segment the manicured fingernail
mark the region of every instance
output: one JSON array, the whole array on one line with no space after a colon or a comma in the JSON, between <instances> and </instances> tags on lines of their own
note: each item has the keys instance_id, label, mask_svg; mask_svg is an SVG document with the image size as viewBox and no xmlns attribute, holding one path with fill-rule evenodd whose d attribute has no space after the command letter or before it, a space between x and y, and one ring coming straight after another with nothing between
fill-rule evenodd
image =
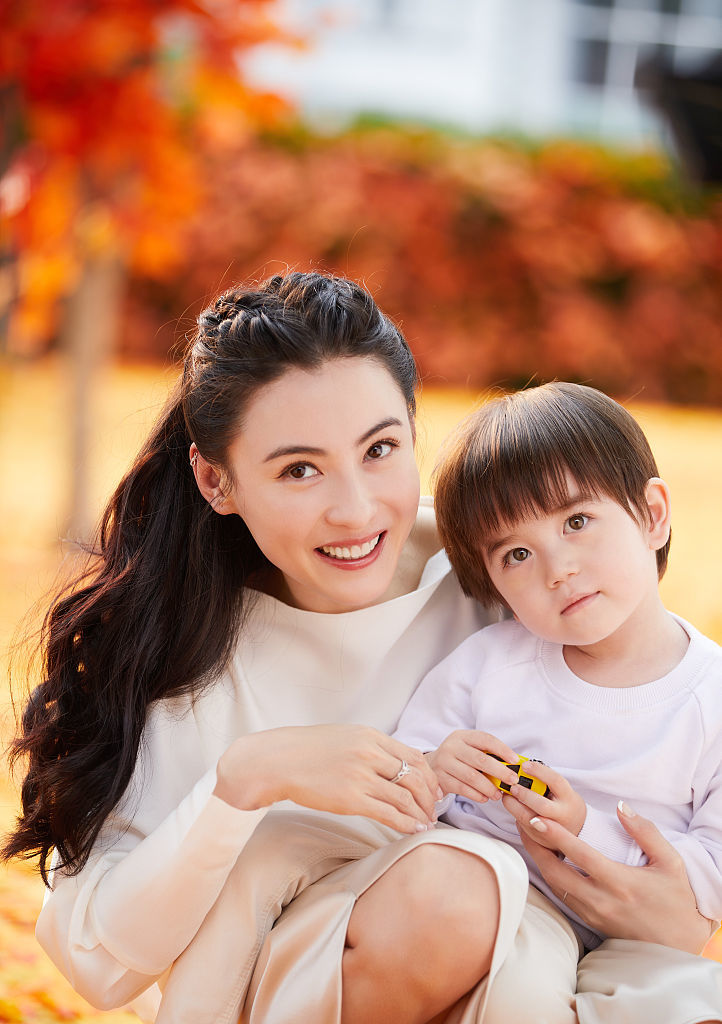
<instances>
[{"instance_id":1,"label":"manicured fingernail","mask_svg":"<svg viewBox=\"0 0 722 1024\"><path fill-rule=\"evenodd\" d=\"M415 830L418 834L419 833L427 831L428 828L429 827L421 823L417 823L415 826Z\"/></svg>"},{"instance_id":2,"label":"manicured fingernail","mask_svg":"<svg viewBox=\"0 0 722 1024\"><path fill-rule=\"evenodd\" d=\"M548 828L545 822L541 819L537 817L530 818L529 824L538 831L542 832L546 832Z\"/></svg>"},{"instance_id":3,"label":"manicured fingernail","mask_svg":"<svg viewBox=\"0 0 722 1024\"><path fill-rule=\"evenodd\" d=\"M624 800L619 800L617 807L620 813L626 817L634 817L635 813L630 806L623 801Z\"/></svg>"}]
</instances>

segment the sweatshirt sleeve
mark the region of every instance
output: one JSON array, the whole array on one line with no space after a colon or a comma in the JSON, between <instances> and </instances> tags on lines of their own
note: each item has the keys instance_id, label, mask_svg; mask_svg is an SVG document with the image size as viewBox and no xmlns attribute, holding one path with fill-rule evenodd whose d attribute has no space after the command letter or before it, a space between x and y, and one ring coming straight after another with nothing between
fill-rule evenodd
<instances>
[{"instance_id":1,"label":"sweatshirt sleeve","mask_svg":"<svg viewBox=\"0 0 722 1024\"><path fill-rule=\"evenodd\" d=\"M447 736L455 730L475 728L475 713L472 704L472 693L482 659L480 633L471 636L442 661L427 673L412 696L400 718L395 738L424 752L436 749Z\"/></svg>"},{"instance_id":2,"label":"sweatshirt sleeve","mask_svg":"<svg viewBox=\"0 0 722 1024\"><path fill-rule=\"evenodd\" d=\"M585 821L579 833L579 838L607 857L618 862L635 866L645 864L647 859L640 847L624 829L615 814L609 814L587 803L587 811Z\"/></svg>"},{"instance_id":3,"label":"sweatshirt sleeve","mask_svg":"<svg viewBox=\"0 0 722 1024\"><path fill-rule=\"evenodd\" d=\"M52 960L80 994L98 1008L107 1009L124 1005L162 976L191 940L219 894L236 859L267 810L240 811L214 796L216 761L207 767L208 755L190 714L185 720L152 722L129 789L107 820L92 856L79 874L73 876L56 869L37 924L37 938Z\"/></svg>"},{"instance_id":4,"label":"sweatshirt sleeve","mask_svg":"<svg viewBox=\"0 0 722 1024\"><path fill-rule=\"evenodd\" d=\"M681 856L701 914L714 922L722 920L722 794L722 766L717 764L718 756L716 751L709 755L713 763L712 770L702 759L695 776L692 816L687 826L676 828L659 824L659 831ZM587 816L579 837L613 860L633 866L640 866L648 863L645 853L623 828L616 815L607 814L587 804ZM634 808L645 816L644 808ZM654 813L649 816L654 822Z\"/></svg>"},{"instance_id":5,"label":"sweatshirt sleeve","mask_svg":"<svg viewBox=\"0 0 722 1024\"><path fill-rule=\"evenodd\" d=\"M692 817L686 830L661 829L662 833L681 855L701 914L711 920L719 922L722 918L722 766L719 762L722 736L717 735L699 764L694 781L694 796Z\"/></svg>"}]
</instances>

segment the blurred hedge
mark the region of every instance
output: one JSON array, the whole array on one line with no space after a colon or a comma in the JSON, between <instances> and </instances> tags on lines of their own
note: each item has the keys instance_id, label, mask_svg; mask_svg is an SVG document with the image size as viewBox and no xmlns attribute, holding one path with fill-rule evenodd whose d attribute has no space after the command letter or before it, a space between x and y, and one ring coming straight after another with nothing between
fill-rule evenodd
<instances>
[{"instance_id":1,"label":"blurred hedge","mask_svg":"<svg viewBox=\"0 0 722 1024\"><path fill-rule=\"evenodd\" d=\"M190 329L201 302L238 280L292 267L320 266L363 280L384 308L402 324L427 379L454 384L513 386L554 377L587 381L616 395L722 405L722 197L696 194L679 181L662 155L618 153L580 142L558 141L532 146L507 140L479 140L380 126L366 126L333 138L318 137L296 128L205 156L208 198L189 230L188 244L171 277L159 282L137 276L131 282L123 344L126 354L163 356Z\"/></svg>"}]
</instances>

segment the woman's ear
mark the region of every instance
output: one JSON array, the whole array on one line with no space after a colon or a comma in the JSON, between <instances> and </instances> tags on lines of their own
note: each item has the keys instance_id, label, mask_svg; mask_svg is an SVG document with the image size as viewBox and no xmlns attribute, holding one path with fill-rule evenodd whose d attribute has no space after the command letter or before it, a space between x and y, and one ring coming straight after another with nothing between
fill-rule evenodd
<instances>
[{"instance_id":1,"label":"woman's ear","mask_svg":"<svg viewBox=\"0 0 722 1024\"><path fill-rule=\"evenodd\" d=\"M205 499L218 514L227 515L236 512L233 502L224 493L222 486L223 482L221 474L216 467L201 455L194 441L190 446L189 453L190 464L193 470L198 488Z\"/></svg>"},{"instance_id":2,"label":"woman's ear","mask_svg":"<svg viewBox=\"0 0 722 1024\"><path fill-rule=\"evenodd\" d=\"M665 481L657 477L652 477L647 483L645 490L645 497L649 513L649 519L646 527L650 548L655 551L663 547L669 539L671 527L671 498L669 488Z\"/></svg>"}]
</instances>

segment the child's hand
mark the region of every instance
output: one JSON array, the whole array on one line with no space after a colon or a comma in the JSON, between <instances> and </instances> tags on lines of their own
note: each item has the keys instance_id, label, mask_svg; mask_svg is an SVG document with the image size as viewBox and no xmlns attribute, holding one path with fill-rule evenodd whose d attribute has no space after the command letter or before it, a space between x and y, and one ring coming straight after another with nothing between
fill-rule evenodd
<instances>
[{"instance_id":1,"label":"child's hand","mask_svg":"<svg viewBox=\"0 0 722 1024\"><path fill-rule=\"evenodd\" d=\"M586 805L584 800L572 787L564 777L548 766L540 763L525 762L524 771L549 786L550 795L545 797L517 784L512 785L509 795L504 795L503 800L505 808L513 815L519 826L536 842L552 850L553 846L545 841L544 829L535 826L544 825L544 819L550 819L559 823L575 836L579 834L586 818ZM533 819L537 819L534 825L529 824Z\"/></svg>"},{"instance_id":2,"label":"child's hand","mask_svg":"<svg viewBox=\"0 0 722 1024\"><path fill-rule=\"evenodd\" d=\"M483 773L488 773L507 783L514 783L518 776L490 754L494 754L506 761L517 762L519 757L503 742L490 734L477 730L459 730L450 734L435 751L428 752L425 756L434 771L445 794L453 793L481 803L501 799L501 792Z\"/></svg>"}]
</instances>

